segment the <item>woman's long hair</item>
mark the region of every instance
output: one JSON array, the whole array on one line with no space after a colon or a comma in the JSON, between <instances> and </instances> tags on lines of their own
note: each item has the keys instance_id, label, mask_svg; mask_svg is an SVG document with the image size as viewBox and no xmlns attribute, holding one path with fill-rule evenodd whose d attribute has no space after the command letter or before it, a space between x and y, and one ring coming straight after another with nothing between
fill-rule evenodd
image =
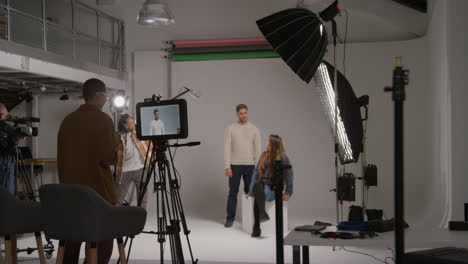
<instances>
[{"instance_id":1,"label":"woman's long hair","mask_svg":"<svg viewBox=\"0 0 468 264\"><path fill-rule=\"evenodd\" d=\"M258 166L259 174L259 182L263 181L266 170L268 170L268 184L271 184L271 179L273 175L276 158L278 154L285 155L285 151L282 139L279 135L269 135L269 143L270 147L269 150L265 151L260 160L259 167Z\"/></svg>"}]
</instances>

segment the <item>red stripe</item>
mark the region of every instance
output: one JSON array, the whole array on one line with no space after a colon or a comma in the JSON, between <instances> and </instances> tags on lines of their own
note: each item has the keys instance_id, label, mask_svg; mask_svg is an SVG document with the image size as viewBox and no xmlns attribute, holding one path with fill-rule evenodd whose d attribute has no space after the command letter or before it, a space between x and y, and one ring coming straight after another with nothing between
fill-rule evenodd
<instances>
[{"instance_id":1,"label":"red stripe","mask_svg":"<svg viewBox=\"0 0 468 264\"><path fill-rule=\"evenodd\" d=\"M245 38L241 39L223 39L201 40L177 40L172 42L176 48L180 48L211 47L235 46L248 46L265 45L269 45L268 41L264 38Z\"/></svg>"}]
</instances>

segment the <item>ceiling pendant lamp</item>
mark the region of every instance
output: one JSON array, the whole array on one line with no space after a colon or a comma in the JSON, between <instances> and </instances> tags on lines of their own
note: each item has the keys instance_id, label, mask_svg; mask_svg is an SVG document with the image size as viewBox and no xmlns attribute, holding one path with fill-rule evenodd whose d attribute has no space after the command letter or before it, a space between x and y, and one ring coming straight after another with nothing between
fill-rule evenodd
<instances>
[{"instance_id":1,"label":"ceiling pendant lamp","mask_svg":"<svg viewBox=\"0 0 468 264\"><path fill-rule=\"evenodd\" d=\"M137 23L141 25L152 27L165 26L176 23L169 8L167 4L161 1L157 0L146 0L142 6L137 17Z\"/></svg>"}]
</instances>

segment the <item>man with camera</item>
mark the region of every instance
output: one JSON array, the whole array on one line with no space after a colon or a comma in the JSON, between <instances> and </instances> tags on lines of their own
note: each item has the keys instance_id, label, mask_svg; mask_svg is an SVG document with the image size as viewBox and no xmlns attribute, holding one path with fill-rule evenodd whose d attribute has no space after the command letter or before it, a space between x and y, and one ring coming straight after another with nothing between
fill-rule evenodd
<instances>
[{"instance_id":1,"label":"man with camera","mask_svg":"<svg viewBox=\"0 0 468 264\"><path fill-rule=\"evenodd\" d=\"M2 142L0 152L0 178L1 186L7 189L10 193L14 194L15 192L14 163L6 156L10 153L5 153L3 150L7 149L8 146L3 146L3 142L8 145L10 140L7 133L0 131L0 141ZM4 104L0 103L0 122L4 123L8 116L8 110Z\"/></svg>"},{"instance_id":2,"label":"man with camera","mask_svg":"<svg viewBox=\"0 0 468 264\"><path fill-rule=\"evenodd\" d=\"M79 184L92 188L111 204L117 204L116 188L111 171L110 166L117 164L117 150L122 147L119 143L112 119L101 110L108 99L106 93L106 87L103 82L97 79L90 79L85 82L83 86L83 96L85 100L85 104L81 105L77 110L67 116L62 123L58 135L57 165L60 183L69 184ZM81 241L66 241L64 259L64 263L78 263ZM98 242L98 263L108 263L112 254L113 244L113 240Z\"/></svg>"},{"instance_id":3,"label":"man with camera","mask_svg":"<svg viewBox=\"0 0 468 264\"><path fill-rule=\"evenodd\" d=\"M225 130L224 143L224 151L226 175L229 179L229 193L227 205L227 215L225 225L228 228L233 225L236 213L237 199L241 178L244 182L244 193L248 195L250 184L250 180L256 164L260 157L261 153L261 138L259 129L248 121L248 108L245 104L241 104L236 107L238 121L232 124Z\"/></svg>"}]
</instances>

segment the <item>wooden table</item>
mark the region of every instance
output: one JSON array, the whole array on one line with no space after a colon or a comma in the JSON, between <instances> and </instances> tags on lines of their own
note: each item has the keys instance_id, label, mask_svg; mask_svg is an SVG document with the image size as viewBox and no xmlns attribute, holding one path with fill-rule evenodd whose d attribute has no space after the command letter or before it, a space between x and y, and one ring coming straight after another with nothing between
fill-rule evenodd
<instances>
[{"instance_id":1,"label":"wooden table","mask_svg":"<svg viewBox=\"0 0 468 264\"><path fill-rule=\"evenodd\" d=\"M33 186L33 190L35 189L37 192L39 188L43 181L42 177L42 173L41 175L40 184L37 180L37 177L35 182L34 180L34 166L41 166L47 164L55 164L57 163L57 159L53 158L41 158L37 159L31 159L23 160L23 164L27 166L30 166L31 170L31 182L35 183L36 185L37 186Z\"/></svg>"},{"instance_id":2,"label":"wooden table","mask_svg":"<svg viewBox=\"0 0 468 264\"><path fill-rule=\"evenodd\" d=\"M53 164L57 163L57 159L51 158L43 158L41 159L32 159L24 160L24 164L27 165L40 165L49 164Z\"/></svg>"}]
</instances>

